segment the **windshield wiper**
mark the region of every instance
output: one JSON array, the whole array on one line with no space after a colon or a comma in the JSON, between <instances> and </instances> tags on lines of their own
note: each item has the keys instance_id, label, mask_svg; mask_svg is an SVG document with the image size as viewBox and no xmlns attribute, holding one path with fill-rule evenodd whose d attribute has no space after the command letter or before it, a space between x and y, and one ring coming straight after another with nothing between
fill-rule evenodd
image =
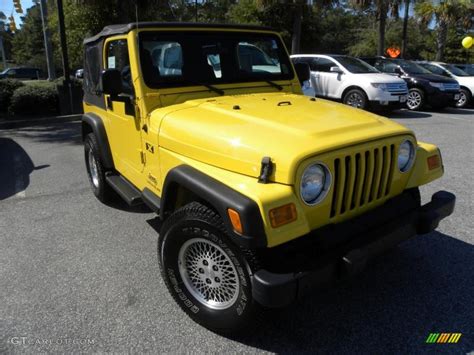
<instances>
[{"instance_id":1,"label":"windshield wiper","mask_svg":"<svg viewBox=\"0 0 474 355\"><path fill-rule=\"evenodd\" d=\"M272 81L268 80L263 80L267 83L273 87L277 88L279 91L283 90L283 86L280 85Z\"/></svg>"},{"instance_id":2,"label":"windshield wiper","mask_svg":"<svg viewBox=\"0 0 474 355\"><path fill-rule=\"evenodd\" d=\"M194 85L198 85L203 86L212 91L220 95L224 95L225 94L224 90L222 90L212 85L196 81L188 81L188 83Z\"/></svg>"}]
</instances>

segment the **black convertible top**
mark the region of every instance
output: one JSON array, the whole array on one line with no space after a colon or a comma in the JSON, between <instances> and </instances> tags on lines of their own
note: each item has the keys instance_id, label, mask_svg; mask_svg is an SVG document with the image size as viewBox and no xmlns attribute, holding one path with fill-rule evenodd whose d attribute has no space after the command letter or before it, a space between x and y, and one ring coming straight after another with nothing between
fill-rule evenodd
<instances>
[{"instance_id":1,"label":"black convertible top","mask_svg":"<svg viewBox=\"0 0 474 355\"><path fill-rule=\"evenodd\" d=\"M180 27L203 28L218 28L250 30L254 30L261 31L259 30L272 31L272 29L267 27L252 25L240 25L220 24L198 23L163 22L140 22L136 23L120 24L111 25L104 27L103 30L94 36L85 39L83 44L94 42L102 38L114 35L127 33L132 30L138 28L160 28Z\"/></svg>"}]
</instances>

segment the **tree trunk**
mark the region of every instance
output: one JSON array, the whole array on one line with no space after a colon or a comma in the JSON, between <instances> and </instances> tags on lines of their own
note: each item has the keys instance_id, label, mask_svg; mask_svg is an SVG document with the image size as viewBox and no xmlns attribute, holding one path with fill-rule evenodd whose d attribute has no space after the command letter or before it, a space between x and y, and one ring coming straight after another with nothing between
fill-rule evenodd
<instances>
[{"instance_id":1,"label":"tree trunk","mask_svg":"<svg viewBox=\"0 0 474 355\"><path fill-rule=\"evenodd\" d=\"M387 14L388 9L387 8L385 1L382 0L380 6L378 13L378 42L377 55L379 56L383 56L385 51L385 30Z\"/></svg>"},{"instance_id":2,"label":"tree trunk","mask_svg":"<svg viewBox=\"0 0 474 355\"><path fill-rule=\"evenodd\" d=\"M298 54L300 51L301 26L302 24L303 6L305 6L297 1L295 1L294 4L295 7L294 12L293 28L291 53L294 54Z\"/></svg>"},{"instance_id":3,"label":"tree trunk","mask_svg":"<svg viewBox=\"0 0 474 355\"><path fill-rule=\"evenodd\" d=\"M406 58L407 44L407 32L408 20L409 12L410 0L405 0L405 4L403 24L402 44L401 54L401 58Z\"/></svg>"},{"instance_id":4,"label":"tree trunk","mask_svg":"<svg viewBox=\"0 0 474 355\"><path fill-rule=\"evenodd\" d=\"M437 34L437 46L436 61L443 61L444 57L445 45L446 47L447 33L448 27L446 22L443 20L439 20L439 22Z\"/></svg>"}]
</instances>

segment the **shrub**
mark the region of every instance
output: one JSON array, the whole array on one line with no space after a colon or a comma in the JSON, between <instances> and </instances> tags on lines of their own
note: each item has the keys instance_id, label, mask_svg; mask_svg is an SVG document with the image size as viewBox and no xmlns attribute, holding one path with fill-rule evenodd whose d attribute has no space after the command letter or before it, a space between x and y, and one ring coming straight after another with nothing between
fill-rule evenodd
<instances>
[{"instance_id":1,"label":"shrub","mask_svg":"<svg viewBox=\"0 0 474 355\"><path fill-rule=\"evenodd\" d=\"M15 90L24 85L21 81L12 79L0 79L0 112L7 112L7 110L10 104L11 98Z\"/></svg>"},{"instance_id":2,"label":"shrub","mask_svg":"<svg viewBox=\"0 0 474 355\"><path fill-rule=\"evenodd\" d=\"M58 92L55 84L50 82L38 82L33 84L29 84L16 89L12 96L9 108L8 109L10 115L33 115L58 114Z\"/></svg>"}]
</instances>

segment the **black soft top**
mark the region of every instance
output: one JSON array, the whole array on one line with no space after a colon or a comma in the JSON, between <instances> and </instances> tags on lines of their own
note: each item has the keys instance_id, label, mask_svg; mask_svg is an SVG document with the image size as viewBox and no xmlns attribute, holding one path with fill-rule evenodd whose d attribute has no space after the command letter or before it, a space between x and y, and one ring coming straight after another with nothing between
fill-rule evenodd
<instances>
[{"instance_id":1,"label":"black soft top","mask_svg":"<svg viewBox=\"0 0 474 355\"><path fill-rule=\"evenodd\" d=\"M136 23L120 24L111 25L104 27L103 30L94 36L85 39L84 44L91 43L103 38L119 34L125 34L134 29L139 28L162 28L179 27L202 28L221 28L241 30L253 30L262 31L260 30L272 31L272 29L267 27L252 25L239 25L219 24L197 23L164 22L140 22Z\"/></svg>"}]
</instances>

